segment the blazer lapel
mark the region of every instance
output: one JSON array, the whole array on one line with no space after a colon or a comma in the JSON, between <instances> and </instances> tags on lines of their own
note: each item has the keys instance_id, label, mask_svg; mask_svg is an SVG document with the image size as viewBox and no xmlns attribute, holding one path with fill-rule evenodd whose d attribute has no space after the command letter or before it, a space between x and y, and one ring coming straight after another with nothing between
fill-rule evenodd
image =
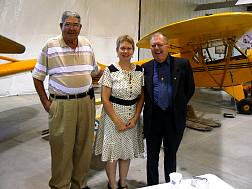
<instances>
[{"instance_id":1,"label":"blazer lapel","mask_svg":"<svg viewBox=\"0 0 252 189\"><path fill-rule=\"evenodd\" d=\"M146 70L143 71L149 73L145 75L147 76L145 77L146 81L145 84L146 82L146 88L151 100L153 100L153 72L154 60L152 60L148 66L147 68L146 66Z\"/></svg>"},{"instance_id":2,"label":"blazer lapel","mask_svg":"<svg viewBox=\"0 0 252 189\"><path fill-rule=\"evenodd\" d=\"M173 93L172 91L173 101L176 95L179 81L180 77L180 72L179 65L180 64L176 63L176 59L174 57L170 56L169 55L170 59L171 69L172 77L172 81L173 91L172 89Z\"/></svg>"}]
</instances>

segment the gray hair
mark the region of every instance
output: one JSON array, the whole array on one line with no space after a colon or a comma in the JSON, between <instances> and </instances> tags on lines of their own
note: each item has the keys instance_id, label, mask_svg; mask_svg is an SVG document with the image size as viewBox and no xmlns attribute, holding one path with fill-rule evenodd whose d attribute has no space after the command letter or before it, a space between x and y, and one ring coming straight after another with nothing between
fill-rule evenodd
<instances>
[{"instance_id":1,"label":"gray hair","mask_svg":"<svg viewBox=\"0 0 252 189\"><path fill-rule=\"evenodd\" d=\"M163 36L163 37L167 43L168 41L168 37L164 35L164 34L160 32L155 32L157 33L152 34L150 38L150 44L152 40L152 39L156 37L157 36L161 36L159 35Z\"/></svg>"},{"instance_id":2,"label":"gray hair","mask_svg":"<svg viewBox=\"0 0 252 189\"><path fill-rule=\"evenodd\" d=\"M80 22L81 22L81 18L79 14L77 12L71 11L65 11L62 15L61 19L61 23L64 23L66 19L70 17L74 17L78 19L79 21Z\"/></svg>"}]
</instances>

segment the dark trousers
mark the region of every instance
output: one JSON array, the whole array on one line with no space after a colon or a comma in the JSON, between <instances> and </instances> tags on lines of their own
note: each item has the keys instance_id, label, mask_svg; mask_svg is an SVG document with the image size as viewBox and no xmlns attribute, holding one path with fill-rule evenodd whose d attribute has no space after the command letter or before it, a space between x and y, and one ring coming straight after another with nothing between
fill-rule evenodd
<instances>
[{"instance_id":1,"label":"dark trousers","mask_svg":"<svg viewBox=\"0 0 252 189\"><path fill-rule=\"evenodd\" d=\"M159 164L159 155L162 142L163 142L164 158L164 165L165 181L168 182L170 181L169 174L176 171L176 154L180 143L183 136L183 132L178 134L175 129L175 126L173 122L172 109L163 110L155 106L153 110L152 123L150 135L146 136L147 154L147 182L148 186L159 184L159 172L158 168Z\"/></svg>"}]
</instances>

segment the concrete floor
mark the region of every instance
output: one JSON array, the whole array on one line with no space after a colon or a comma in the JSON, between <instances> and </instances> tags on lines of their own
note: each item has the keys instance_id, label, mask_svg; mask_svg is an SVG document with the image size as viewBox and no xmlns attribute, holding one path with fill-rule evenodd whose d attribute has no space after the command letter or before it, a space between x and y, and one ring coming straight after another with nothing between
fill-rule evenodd
<instances>
[{"instance_id":1,"label":"concrete floor","mask_svg":"<svg viewBox=\"0 0 252 189\"><path fill-rule=\"evenodd\" d=\"M184 178L190 178L193 176L211 173L216 175L237 189L252 189L252 129L252 115L243 115L237 114L235 118L223 118L223 112L234 113L233 107L230 103L230 97L219 91L202 89L197 90L191 102L198 116L220 120L223 127L215 128L209 132L202 132L186 128L183 140L178 153L178 167L177 171L182 173ZM23 96L4 97L0 98L0 189L7 189L11 188L20 189L43 189L48 188L48 181L50 177L50 151L48 141L41 137L41 131L47 128L47 114L41 106L37 95L25 95ZM146 186L146 172L145 167L146 163L146 159L136 159L132 161L128 177L128 183L131 189ZM88 185L93 189L106 189L107 180L103 165L99 160L99 157L94 157L89 177ZM160 169L160 182L164 182L162 169ZM161 160L160 168L163 164Z\"/></svg>"}]
</instances>

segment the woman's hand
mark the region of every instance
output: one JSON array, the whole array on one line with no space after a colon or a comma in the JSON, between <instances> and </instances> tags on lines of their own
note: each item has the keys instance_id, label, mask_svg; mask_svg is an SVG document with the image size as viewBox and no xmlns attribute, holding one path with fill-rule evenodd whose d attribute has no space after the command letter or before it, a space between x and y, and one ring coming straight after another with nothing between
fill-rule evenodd
<instances>
[{"instance_id":1,"label":"woman's hand","mask_svg":"<svg viewBox=\"0 0 252 189\"><path fill-rule=\"evenodd\" d=\"M119 131L124 131L128 129L126 125L121 118L117 118L114 122L116 126L116 129Z\"/></svg>"},{"instance_id":2,"label":"woman's hand","mask_svg":"<svg viewBox=\"0 0 252 189\"><path fill-rule=\"evenodd\" d=\"M127 122L126 126L128 129L133 128L135 127L137 123L137 119L135 119L134 117L132 118Z\"/></svg>"}]
</instances>

